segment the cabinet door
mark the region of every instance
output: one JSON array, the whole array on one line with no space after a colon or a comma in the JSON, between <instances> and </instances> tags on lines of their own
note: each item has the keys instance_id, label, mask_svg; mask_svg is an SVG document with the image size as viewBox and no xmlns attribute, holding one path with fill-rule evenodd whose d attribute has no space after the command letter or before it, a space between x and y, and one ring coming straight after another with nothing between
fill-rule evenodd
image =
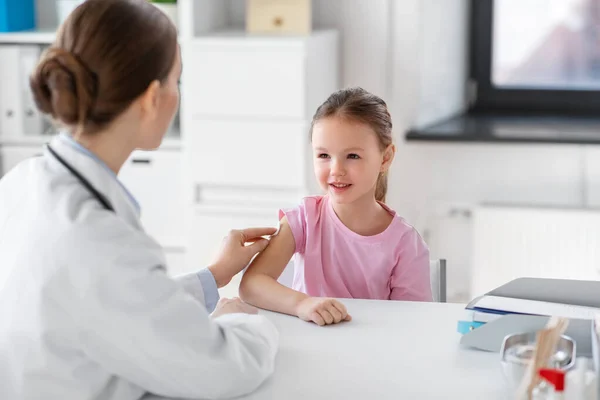
<instances>
[{"instance_id":1,"label":"cabinet door","mask_svg":"<svg viewBox=\"0 0 600 400\"><path fill-rule=\"evenodd\" d=\"M119 174L119 178L137 200L141 208L141 220L146 231L165 247L184 247L184 214L182 194L182 164L180 151L172 150L160 150L152 152L136 151L125 164Z\"/></svg>"},{"instance_id":2,"label":"cabinet door","mask_svg":"<svg viewBox=\"0 0 600 400\"><path fill-rule=\"evenodd\" d=\"M194 121L193 128L186 136L185 141L186 163L189 167L189 174L195 182L210 185L241 187L251 186L273 188L305 188L308 178L312 176L312 160L307 125L303 123L276 121L249 121L207 120L199 119Z\"/></svg>"},{"instance_id":3,"label":"cabinet door","mask_svg":"<svg viewBox=\"0 0 600 400\"><path fill-rule=\"evenodd\" d=\"M42 148L39 146L18 146L6 145L4 146L0 146L0 176L4 175L22 161L28 158L38 156L42 154Z\"/></svg>"},{"instance_id":4,"label":"cabinet door","mask_svg":"<svg viewBox=\"0 0 600 400\"><path fill-rule=\"evenodd\" d=\"M189 114L216 117L284 118L303 119L306 115L306 103L305 48L302 40L278 43L255 40L228 40L209 39L198 41L189 45L185 54L185 74L186 86L183 93L183 98Z\"/></svg>"}]
</instances>

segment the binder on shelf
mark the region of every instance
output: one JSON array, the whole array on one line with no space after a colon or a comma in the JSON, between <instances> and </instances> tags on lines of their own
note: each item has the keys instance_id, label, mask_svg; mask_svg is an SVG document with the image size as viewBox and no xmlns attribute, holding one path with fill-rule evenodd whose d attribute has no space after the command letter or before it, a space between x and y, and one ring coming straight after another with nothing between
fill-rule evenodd
<instances>
[{"instance_id":1,"label":"binder on shelf","mask_svg":"<svg viewBox=\"0 0 600 400\"><path fill-rule=\"evenodd\" d=\"M0 138L6 138L15 137L17 132L19 131L16 114L17 106L17 94L20 89L18 85L18 78L19 74L18 67L18 54L15 47L9 46L0 46L0 59L3 60L0 64Z\"/></svg>"},{"instance_id":2,"label":"binder on shelf","mask_svg":"<svg viewBox=\"0 0 600 400\"><path fill-rule=\"evenodd\" d=\"M14 32L34 29L36 26L35 16L36 18L36 4L35 0L0 0L0 32Z\"/></svg>"},{"instance_id":3,"label":"binder on shelf","mask_svg":"<svg viewBox=\"0 0 600 400\"><path fill-rule=\"evenodd\" d=\"M41 136L45 130L42 116L37 109L29 85L29 77L36 67L40 54L41 49L38 45L10 46L0 46L0 83L0 138L7 139L22 139L34 136Z\"/></svg>"},{"instance_id":4,"label":"binder on shelf","mask_svg":"<svg viewBox=\"0 0 600 400\"><path fill-rule=\"evenodd\" d=\"M22 99L21 99L23 122L23 131L25 135L43 135L43 119L41 114L38 110L34 100L32 92L30 88L29 79L31 75L35 70L41 54L41 48L38 46L20 46L20 70L22 74L20 78Z\"/></svg>"}]
</instances>

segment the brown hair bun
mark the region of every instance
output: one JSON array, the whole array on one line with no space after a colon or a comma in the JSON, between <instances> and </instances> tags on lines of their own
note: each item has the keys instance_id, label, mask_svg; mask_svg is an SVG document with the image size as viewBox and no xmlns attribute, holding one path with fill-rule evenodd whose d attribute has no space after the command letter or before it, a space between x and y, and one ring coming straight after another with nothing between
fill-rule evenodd
<instances>
[{"instance_id":1,"label":"brown hair bun","mask_svg":"<svg viewBox=\"0 0 600 400\"><path fill-rule=\"evenodd\" d=\"M41 111L50 115L56 120L66 125L76 125L84 122L92 109L97 88L97 80L95 74L88 69L78 58L68 51L60 48L51 47L43 55L35 71L31 77L30 82L35 102Z\"/></svg>"}]
</instances>

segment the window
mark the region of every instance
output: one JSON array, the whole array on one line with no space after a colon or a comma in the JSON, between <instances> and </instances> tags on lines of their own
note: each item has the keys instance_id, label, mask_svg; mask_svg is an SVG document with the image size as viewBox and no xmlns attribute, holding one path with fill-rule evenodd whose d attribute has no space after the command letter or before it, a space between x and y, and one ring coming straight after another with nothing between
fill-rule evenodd
<instances>
[{"instance_id":1,"label":"window","mask_svg":"<svg viewBox=\"0 0 600 400\"><path fill-rule=\"evenodd\" d=\"M472 109L486 111L512 111L561 113L565 114L588 113L600 114L600 0L472 0L471 51L471 78L476 84L476 96Z\"/></svg>"}]
</instances>

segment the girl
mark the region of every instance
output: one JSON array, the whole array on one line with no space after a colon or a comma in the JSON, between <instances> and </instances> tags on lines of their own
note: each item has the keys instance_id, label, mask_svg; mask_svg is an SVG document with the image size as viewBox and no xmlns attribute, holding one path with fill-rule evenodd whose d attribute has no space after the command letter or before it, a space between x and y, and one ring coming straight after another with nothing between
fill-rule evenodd
<instances>
[{"instance_id":1,"label":"girl","mask_svg":"<svg viewBox=\"0 0 600 400\"><path fill-rule=\"evenodd\" d=\"M392 142L392 120L385 101L360 88L350 88L333 93L318 109L313 119L310 133L314 157L315 176L326 195L305 198L298 207L280 211L280 230L265 250L257 256L243 277L239 292L243 300L258 307L297 316L306 321L312 321L320 325L331 324L350 319L345 306L336 300L322 297L431 301L428 248L416 230L384 204L387 188L387 173L394 157L395 148ZM295 253L295 269L292 290L278 283L278 278Z\"/></svg>"}]
</instances>

